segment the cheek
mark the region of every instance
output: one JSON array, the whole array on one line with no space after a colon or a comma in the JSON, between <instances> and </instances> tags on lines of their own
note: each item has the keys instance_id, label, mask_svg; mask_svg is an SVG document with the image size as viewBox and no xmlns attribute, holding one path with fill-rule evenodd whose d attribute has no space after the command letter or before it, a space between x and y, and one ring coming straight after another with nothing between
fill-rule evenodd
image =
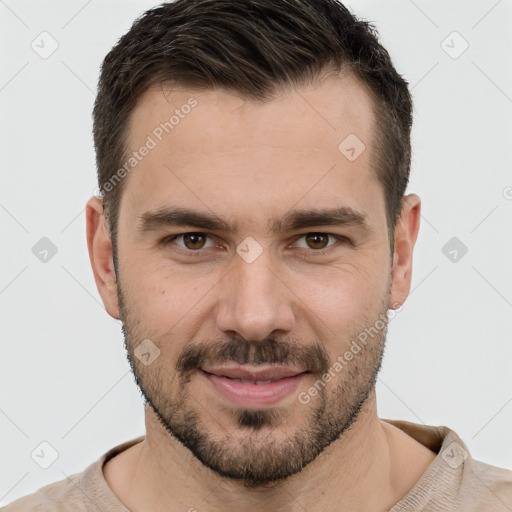
<instances>
[{"instance_id":1,"label":"cheek","mask_svg":"<svg viewBox=\"0 0 512 512\"><path fill-rule=\"evenodd\" d=\"M313 275L297 279L295 289L298 297L322 320L332 325L331 329L338 332L337 325L354 325L358 319L370 317L379 312L382 306L383 296L386 292L387 275L375 265L365 265L346 264L330 268L322 268Z\"/></svg>"},{"instance_id":2,"label":"cheek","mask_svg":"<svg viewBox=\"0 0 512 512\"><path fill-rule=\"evenodd\" d=\"M144 272L133 271L130 281L129 304L137 319L141 329L151 337L160 340L162 344L170 344L178 350L177 344L193 337L195 330L204 323L204 312L211 300L212 294L218 279L211 275L198 276L186 271L178 272L163 268L159 265L151 270L146 266Z\"/></svg>"}]
</instances>

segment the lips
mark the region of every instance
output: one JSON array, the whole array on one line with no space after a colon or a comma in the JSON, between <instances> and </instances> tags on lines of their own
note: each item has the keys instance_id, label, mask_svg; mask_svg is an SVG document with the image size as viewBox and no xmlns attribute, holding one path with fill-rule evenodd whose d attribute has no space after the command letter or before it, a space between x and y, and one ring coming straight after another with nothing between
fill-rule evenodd
<instances>
[{"instance_id":1,"label":"lips","mask_svg":"<svg viewBox=\"0 0 512 512\"><path fill-rule=\"evenodd\" d=\"M246 408L258 408L270 406L276 404L294 392L308 372L290 368L273 366L269 367L238 367L202 368L202 373L216 392L233 405Z\"/></svg>"}]
</instances>

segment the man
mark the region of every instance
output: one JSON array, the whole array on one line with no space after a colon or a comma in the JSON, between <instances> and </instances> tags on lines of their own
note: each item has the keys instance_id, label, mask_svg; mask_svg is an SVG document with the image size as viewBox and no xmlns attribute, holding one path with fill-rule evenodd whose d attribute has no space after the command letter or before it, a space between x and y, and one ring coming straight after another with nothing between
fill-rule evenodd
<instances>
[{"instance_id":1,"label":"man","mask_svg":"<svg viewBox=\"0 0 512 512\"><path fill-rule=\"evenodd\" d=\"M412 101L407 87L371 28L334 0L178 0L146 12L104 59L94 114L94 131L101 195L87 202L87 240L95 281L109 315L122 320L128 359L146 403L146 434L109 451L80 474L48 486L5 507L6 511L44 510L165 511L454 511L512 511L512 472L473 460L462 440L451 429L378 418L374 388L384 349L388 317L405 302L410 289L413 250L419 229L420 199L414 194L405 195L409 174Z\"/></svg>"}]
</instances>

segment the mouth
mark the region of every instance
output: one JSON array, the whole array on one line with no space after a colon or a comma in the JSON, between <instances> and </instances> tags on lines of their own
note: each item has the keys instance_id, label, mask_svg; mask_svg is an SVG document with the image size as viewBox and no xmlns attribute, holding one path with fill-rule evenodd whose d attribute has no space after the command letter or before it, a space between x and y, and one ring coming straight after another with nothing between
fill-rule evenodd
<instances>
[{"instance_id":1,"label":"mouth","mask_svg":"<svg viewBox=\"0 0 512 512\"><path fill-rule=\"evenodd\" d=\"M201 372L215 392L233 405L246 408L260 408L275 405L294 392L302 381L310 372L306 371L277 366L259 367L237 366L235 367L209 368L200 368Z\"/></svg>"}]
</instances>

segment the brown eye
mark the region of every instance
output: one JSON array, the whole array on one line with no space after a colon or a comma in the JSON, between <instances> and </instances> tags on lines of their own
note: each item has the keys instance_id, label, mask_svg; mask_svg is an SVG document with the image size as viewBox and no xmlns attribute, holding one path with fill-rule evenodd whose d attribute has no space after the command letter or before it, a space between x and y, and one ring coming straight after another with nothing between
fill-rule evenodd
<instances>
[{"instance_id":1,"label":"brown eye","mask_svg":"<svg viewBox=\"0 0 512 512\"><path fill-rule=\"evenodd\" d=\"M183 235L183 242L186 248L192 250L201 249L205 245L206 237L205 235L198 233L191 233Z\"/></svg>"},{"instance_id":2,"label":"brown eye","mask_svg":"<svg viewBox=\"0 0 512 512\"><path fill-rule=\"evenodd\" d=\"M203 233L197 232L188 232L190 233L185 233L168 237L163 241L164 245L168 245L175 244L179 247L186 250L193 252L198 252L202 249L210 248L215 246L215 243L211 240L209 236Z\"/></svg>"},{"instance_id":3,"label":"brown eye","mask_svg":"<svg viewBox=\"0 0 512 512\"><path fill-rule=\"evenodd\" d=\"M309 247L313 249L324 249L327 245L329 241L329 235L321 233L310 233L306 235L305 234L305 238Z\"/></svg>"},{"instance_id":4,"label":"brown eye","mask_svg":"<svg viewBox=\"0 0 512 512\"><path fill-rule=\"evenodd\" d=\"M309 255L321 256L335 246L345 245L352 246L352 242L346 236L327 233L316 232L312 232L301 235L295 244L295 247L305 250L311 254Z\"/></svg>"}]
</instances>

